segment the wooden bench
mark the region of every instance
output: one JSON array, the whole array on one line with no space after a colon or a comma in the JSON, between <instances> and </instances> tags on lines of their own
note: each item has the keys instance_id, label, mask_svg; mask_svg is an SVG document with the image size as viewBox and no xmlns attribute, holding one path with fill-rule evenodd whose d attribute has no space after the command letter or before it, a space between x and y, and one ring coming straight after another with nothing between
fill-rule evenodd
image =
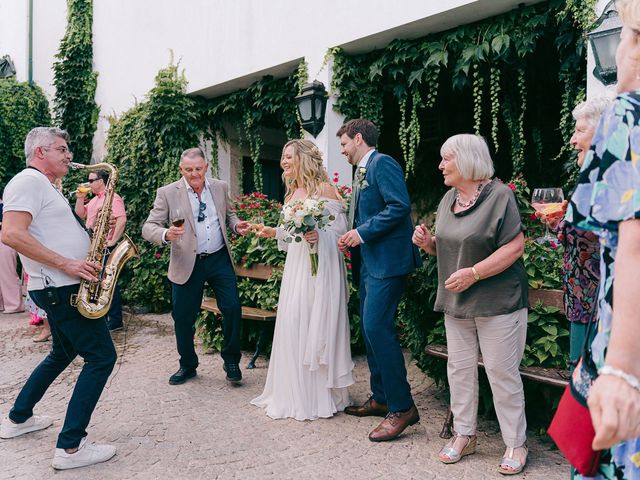
<instances>
[{"instance_id":1,"label":"wooden bench","mask_svg":"<svg viewBox=\"0 0 640 480\"><path fill-rule=\"evenodd\" d=\"M530 367L521 366L520 371L521 377L533 381L557 387L563 388L567 386L570 375L568 370L556 368ZM529 289L529 305L535 305L538 301L542 301L546 306L553 306L563 310L563 292L560 290ZM426 354L439 358L448 359L447 347L444 345L427 345L425 349ZM440 434L441 438L447 439L453 437L453 416L450 407ZM485 368L481 355L479 355L478 367Z\"/></svg>"},{"instance_id":2,"label":"wooden bench","mask_svg":"<svg viewBox=\"0 0 640 480\"><path fill-rule=\"evenodd\" d=\"M274 323L276 318L276 310L266 310L254 307L242 306L242 318L248 320L264 322L256 345L256 350L246 368L251 369L255 368L255 362L259 355L267 335L269 329L268 327ZM273 272L273 267L262 264L255 264L250 267L246 267L239 265L235 265L236 275L240 278L246 278L264 281L268 280ZM205 297L202 302L201 309L218 315L222 315L216 299L211 297Z\"/></svg>"}]
</instances>

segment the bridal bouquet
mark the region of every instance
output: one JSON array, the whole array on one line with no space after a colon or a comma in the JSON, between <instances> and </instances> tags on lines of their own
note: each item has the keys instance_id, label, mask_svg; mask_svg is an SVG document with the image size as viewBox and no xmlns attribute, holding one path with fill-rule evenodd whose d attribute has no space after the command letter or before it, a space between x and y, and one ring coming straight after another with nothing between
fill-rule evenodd
<instances>
[{"instance_id":1,"label":"bridal bouquet","mask_svg":"<svg viewBox=\"0 0 640 480\"><path fill-rule=\"evenodd\" d=\"M335 218L325 206L326 201L308 198L303 201L299 200L284 205L282 211L280 218L280 223L291 236L284 241L290 242L294 241L301 242L304 234L313 230L322 230L331 223ZM309 246L312 276L317 275L318 265L318 261L317 244Z\"/></svg>"}]
</instances>

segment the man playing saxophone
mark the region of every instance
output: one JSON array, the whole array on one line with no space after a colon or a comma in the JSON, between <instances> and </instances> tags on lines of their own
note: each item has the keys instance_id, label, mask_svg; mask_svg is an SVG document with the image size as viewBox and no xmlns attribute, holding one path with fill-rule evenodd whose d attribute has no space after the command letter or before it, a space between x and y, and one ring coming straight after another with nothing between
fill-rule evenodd
<instances>
[{"instance_id":1,"label":"man playing saxophone","mask_svg":"<svg viewBox=\"0 0 640 480\"><path fill-rule=\"evenodd\" d=\"M70 469L107 461L115 455L117 449L110 445L98 445L87 442L87 427L94 409L116 361L116 352L105 322L85 318L70 303L71 296L78 292L80 279L95 282L100 265L85 260L91 243L89 237L64 196L51 183L67 175L72 155L67 144L69 137L65 131L56 128L38 127L30 131L25 140L26 169L16 175L5 188L2 242L19 252L25 270L29 275L29 291L34 302L47 313L52 335L52 348L48 355L33 371L16 399L12 408L0 425L0 438L11 438L49 427L53 422L50 417L34 415L33 410L51 384L79 354L83 358L84 364L68 404L65 420L58 438L52 464L55 469Z\"/></svg>"},{"instance_id":2,"label":"man playing saxophone","mask_svg":"<svg viewBox=\"0 0 640 480\"><path fill-rule=\"evenodd\" d=\"M104 204L109 173L105 170L91 171L88 176L88 182L91 190L94 195L92 199L85 203L88 192L84 192L79 189L76 193L75 213L86 222L86 226L89 230L93 229L98 213ZM123 199L116 193L114 193L112 205L112 212L111 216L115 218L115 225L110 231L107 237L106 246L110 253L123 235L125 228L127 219ZM110 331L117 331L123 328L122 308L121 293L119 287L115 287L111 306L107 315L107 325Z\"/></svg>"}]
</instances>

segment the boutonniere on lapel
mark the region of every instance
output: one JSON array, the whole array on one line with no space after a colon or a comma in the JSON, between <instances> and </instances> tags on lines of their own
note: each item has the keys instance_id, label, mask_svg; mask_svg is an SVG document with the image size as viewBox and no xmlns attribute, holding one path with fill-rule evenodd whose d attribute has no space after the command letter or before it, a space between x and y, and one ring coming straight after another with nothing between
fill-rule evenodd
<instances>
[{"instance_id":1,"label":"boutonniere on lapel","mask_svg":"<svg viewBox=\"0 0 640 480\"><path fill-rule=\"evenodd\" d=\"M367 188L369 185L365 178L366 173L367 169L364 167L359 167L357 171L357 181L358 185L361 190Z\"/></svg>"}]
</instances>

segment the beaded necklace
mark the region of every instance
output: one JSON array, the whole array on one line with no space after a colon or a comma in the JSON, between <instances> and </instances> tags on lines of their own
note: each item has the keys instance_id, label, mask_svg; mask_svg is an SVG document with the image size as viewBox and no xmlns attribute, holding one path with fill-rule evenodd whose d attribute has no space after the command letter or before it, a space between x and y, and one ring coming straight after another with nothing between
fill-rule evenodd
<instances>
[{"instance_id":1,"label":"beaded necklace","mask_svg":"<svg viewBox=\"0 0 640 480\"><path fill-rule=\"evenodd\" d=\"M467 202L463 202L460 198L459 192L457 189L455 195L455 200L457 204L460 208L468 208L474 204L477 200L485 184L482 180L478 185L474 194L471 199Z\"/></svg>"}]
</instances>

